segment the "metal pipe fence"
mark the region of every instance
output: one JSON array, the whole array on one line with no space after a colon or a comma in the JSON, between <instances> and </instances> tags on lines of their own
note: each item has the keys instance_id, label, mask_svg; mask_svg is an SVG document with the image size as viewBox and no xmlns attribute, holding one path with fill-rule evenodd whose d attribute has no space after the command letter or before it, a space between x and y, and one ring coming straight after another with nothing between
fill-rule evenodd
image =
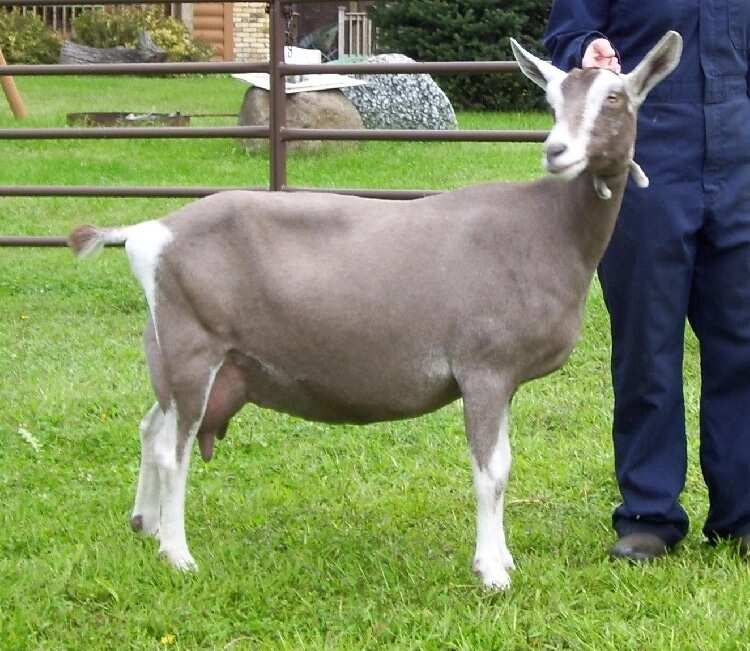
<instances>
[{"instance_id":1,"label":"metal pipe fence","mask_svg":"<svg viewBox=\"0 0 750 651\"><path fill-rule=\"evenodd\" d=\"M438 193L433 190L326 189L292 187L287 184L287 146L290 141L313 140L361 140L471 142L542 142L548 133L544 131L461 130L456 131L410 130L367 130L299 129L286 127L287 105L285 83L287 76L329 73L330 66L289 64L284 62L285 4L312 4L322 0L248 0L267 5L269 14L270 62L235 62L98 64L72 65L0 65L0 75L20 76L198 74L264 72L270 75L270 117L268 126L224 127L20 128L0 129L0 140L174 138L263 138L269 140L269 183L267 188L206 187L0 186L0 196L29 197L143 197L164 198L181 197L198 198L226 190L243 189L298 192L303 191L320 191L390 199L412 199ZM335 65L338 74L457 74L515 73L518 69L516 62L445 62ZM10 235L0 237L0 246L44 247L65 246L67 240L63 236L35 237ZM86 0L0 0L0 7L97 6L102 1ZM125 5L163 4L163 0L117 0L111 4ZM213 3L227 0L202 0Z\"/></svg>"}]
</instances>

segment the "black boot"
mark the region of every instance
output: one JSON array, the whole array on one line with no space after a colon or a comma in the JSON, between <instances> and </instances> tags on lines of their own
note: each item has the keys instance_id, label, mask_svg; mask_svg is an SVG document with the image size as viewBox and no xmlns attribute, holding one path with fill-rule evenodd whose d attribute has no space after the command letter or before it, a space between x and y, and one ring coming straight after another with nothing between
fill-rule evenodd
<instances>
[{"instance_id":1,"label":"black boot","mask_svg":"<svg viewBox=\"0 0 750 651\"><path fill-rule=\"evenodd\" d=\"M636 562L648 561L666 554L669 550L666 542L655 534L641 532L637 532L620 537L610 551L610 556L613 558L630 560Z\"/></svg>"}]
</instances>

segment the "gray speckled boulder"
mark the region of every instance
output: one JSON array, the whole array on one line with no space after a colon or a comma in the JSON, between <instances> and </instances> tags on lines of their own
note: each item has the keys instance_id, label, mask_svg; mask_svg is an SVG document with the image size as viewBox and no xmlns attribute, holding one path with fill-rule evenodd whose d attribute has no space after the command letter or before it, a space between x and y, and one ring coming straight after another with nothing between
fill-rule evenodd
<instances>
[{"instance_id":1,"label":"gray speckled boulder","mask_svg":"<svg viewBox=\"0 0 750 651\"><path fill-rule=\"evenodd\" d=\"M345 88L341 91L356 107L366 128L395 129L457 129L457 123L454 110L449 100L429 74L397 74L395 75L362 75L369 83L363 86ZM414 60L402 54L383 54L368 58L367 63L390 63L413 62Z\"/></svg>"},{"instance_id":2,"label":"gray speckled boulder","mask_svg":"<svg viewBox=\"0 0 750 651\"><path fill-rule=\"evenodd\" d=\"M339 90L324 90L311 92L302 92L287 95L287 123L289 127L298 128L348 129L363 129L363 123L355 107ZM239 126L269 126L269 92L262 89L253 87L246 92L239 116ZM294 141L289 144L290 150L314 151L321 148L322 141ZM267 141L256 139L244 139L244 146L249 151L255 151L267 147ZM337 147L353 147L357 143L338 142Z\"/></svg>"}]
</instances>

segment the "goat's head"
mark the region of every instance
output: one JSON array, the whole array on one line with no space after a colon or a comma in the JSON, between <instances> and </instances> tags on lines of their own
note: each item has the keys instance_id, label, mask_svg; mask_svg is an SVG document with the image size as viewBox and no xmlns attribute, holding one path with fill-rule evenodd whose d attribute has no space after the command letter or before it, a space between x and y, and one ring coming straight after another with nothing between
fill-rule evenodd
<instances>
[{"instance_id":1,"label":"goat's head","mask_svg":"<svg viewBox=\"0 0 750 651\"><path fill-rule=\"evenodd\" d=\"M618 175L630 167L639 185L647 185L648 181L633 160L637 111L651 89L672 72L679 62L682 50L682 38L677 32L669 31L630 74L620 75L608 70L591 68L585 70L575 69L567 73L527 52L515 40L511 39L512 48L523 73L546 91L547 98L555 113L555 124L545 143L544 154L544 166L547 171L566 180L572 179L588 169L599 183L597 190L605 199L608 191L601 179Z\"/></svg>"}]
</instances>

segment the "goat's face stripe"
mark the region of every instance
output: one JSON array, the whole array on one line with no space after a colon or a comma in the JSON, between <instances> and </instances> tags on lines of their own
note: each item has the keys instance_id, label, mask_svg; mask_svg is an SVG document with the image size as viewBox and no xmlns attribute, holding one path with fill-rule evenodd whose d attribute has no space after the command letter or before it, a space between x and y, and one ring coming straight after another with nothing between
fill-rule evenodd
<instances>
[{"instance_id":1,"label":"goat's face stripe","mask_svg":"<svg viewBox=\"0 0 750 651\"><path fill-rule=\"evenodd\" d=\"M619 76L605 70L589 69L584 71L576 70L572 72L558 85L548 87L548 99L554 108L556 116L556 123L548 138L545 151L548 152L552 147L563 148L565 152L551 159L546 153L544 163L547 171L568 179L578 176L588 165L592 135L607 98L613 94L624 94L624 82Z\"/></svg>"}]
</instances>

